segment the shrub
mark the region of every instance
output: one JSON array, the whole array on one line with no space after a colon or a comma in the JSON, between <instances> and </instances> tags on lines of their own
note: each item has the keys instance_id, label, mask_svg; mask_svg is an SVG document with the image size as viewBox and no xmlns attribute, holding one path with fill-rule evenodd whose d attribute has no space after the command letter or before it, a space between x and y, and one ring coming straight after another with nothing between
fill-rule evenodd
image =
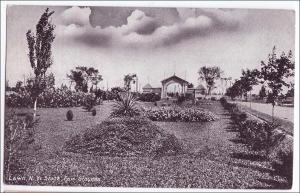
<instances>
[{"instance_id":1,"label":"shrub","mask_svg":"<svg viewBox=\"0 0 300 193\"><path fill-rule=\"evenodd\" d=\"M68 107L72 107L85 106L87 101L86 98L96 96L92 93L76 92L69 89L52 88L50 89L46 89L40 96L39 94L37 106L39 108L53 108ZM18 93L14 93L10 94L8 92L5 96L5 100L6 104L10 107L28 107L33 106L33 101L28 91L24 90L25 91L19 91ZM97 106L98 105L100 104L100 101L95 100ZM104 92L108 93L112 92L106 91Z\"/></svg>"},{"instance_id":2,"label":"shrub","mask_svg":"<svg viewBox=\"0 0 300 193\"><path fill-rule=\"evenodd\" d=\"M91 110L96 104L97 98L95 96L91 95L87 95L84 100L83 106L85 110L86 109L87 111L91 111Z\"/></svg>"},{"instance_id":3,"label":"shrub","mask_svg":"<svg viewBox=\"0 0 300 193\"><path fill-rule=\"evenodd\" d=\"M122 92L124 93L119 93L120 99L120 101L114 101L113 108L111 115L112 116L127 116L131 117L139 115L139 111L136 106L136 98L129 92Z\"/></svg>"},{"instance_id":4,"label":"shrub","mask_svg":"<svg viewBox=\"0 0 300 193\"><path fill-rule=\"evenodd\" d=\"M272 162L272 166L276 175L280 175L281 176L286 177L288 184L288 188L290 188L292 187L293 171L293 151L291 150L287 151L281 150L278 153L277 158Z\"/></svg>"},{"instance_id":5,"label":"shrub","mask_svg":"<svg viewBox=\"0 0 300 193\"><path fill-rule=\"evenodd\" d=\"M13 113L5 117L4 144L4 167L5 181L7 181L7 178L12 175L17 175L21 176L23 171L25 171L27 166L23 163L21 158L25 155L27 151L34 141L34 129L38 121L33 121L26 116L24 120L18 117Z\"/></svg>"},{"instance_id":6,"label":"shrub","mask_svg":"<svg viewBox=\"0 0 300 193\"><path fill-rule=\"evenodd\" d=\"M176 102L178 103L176 104L182 104L186 99L184 95L179 95Z\"/></svg>"},{"instance_id":7,"label":"shrub","mask_svg":"<svg viewBox=\"0 0 300 193\"><path fill-rule=\"evenodd\" d=\"M189 108L180 108L176 109L168 108L161 108L157 109L143 109L143 114L151 120L154 121L165 121L178 122L176 121L185 122L207 122L216 120L216 116L211 112L197 109Z\"/></svg>"},{"instance_id":8,"label":"shrub","mask_svg":"<svg viewBox=\"0 0 300 193\"><path fill-rule=\"evenodd\" d=\"M93 116L96 116L96 109L94 107L91 111Z\"/></svg>"},{"instance_id":9,"label":"shrub","mask_svg":"<svg viewBox=\"0 0 300 193\"><path fill-rule=\"evenodd\" d=\"M153 93L143 93L139 96L138 100L146 102L155 102L160 100L161 99L160 95Z\"/></svg>"},{"instance_id":10,"label":"shrub","mask_svg":"<svg viewBox=\"0 0 300 193\"><path fill-rule=\"evenodd\" d=\"M34 122L33 117L33 115L31 114L26 114L25 119L26 120L24 120L26 125L29 127L33 127Z\"/></svg>"},{"instance_id":11,"label":"shrub","mask_svg":"<svg viewBox=\"0 0 300 193\"><path fill-rule=\"evenodd\" d=\"M248 117L246 113L238 111L236 111L232 113L231 116L232 121L237 124L241 122L247 121L246 120Z\"/></svg>"},{"instance_id":12,"label":"shrub","mask_svg":"<svg viewBox=\"0 0 300 193\"><path fill-rule=\"evenodd\" d=\"M255 150L265 150L267 154L268 154L271 149L284 139L285 135L284 134L275 132L279 125L278 125L271 123L264 122L260 122L253 120L247 120L245 121L240 123L239 126L240 137L244 139L251 149Z\"/></svg>"},{"instance_id":13,"label":"shrub","mask_svg":"<svg viewBox=\"0 0 300 193\"><path fill-rule=\"evenodd\" d=\"M156 156L175 155L182 152L182 146L178 139L173 135L167 133L147 119L142 117L137 116L135 117L114 117L104 121L100 124L91 129L87 130L84 134L75 136L66 142L64 149L69 152L98 155L121 156Z\"/></svg>"},{"instance_id":14,"label":"shrub","mask_svg":"<svg viewBox=\"0 0 300 193\"><path fill-rule=\"evenodd\" d=\"M220 104L221 102L222 106L225 106L227 102L227 99L225 97L221 97L220 100Z\"/></svg>"},{"instance_id":15,"label":"shrub","mask_svg":"<svg viewBox=\"0 0 300 193\"><path fill-rule=\"evenodd\" d=\"M72 121L73 119L73 114L72 110L68 110L66 114L66 117L68 121Z\"/></svg>"},{"instance_id":16,"label":"shrub","mask_svg":"<svg viewBox=\"0 0 300 193\"><path fill-rule=\"evenodd\" d=\"M212 102L213 101L216 101L217 100L216 97L211 97Z\"/></svg>"}]
</instances>

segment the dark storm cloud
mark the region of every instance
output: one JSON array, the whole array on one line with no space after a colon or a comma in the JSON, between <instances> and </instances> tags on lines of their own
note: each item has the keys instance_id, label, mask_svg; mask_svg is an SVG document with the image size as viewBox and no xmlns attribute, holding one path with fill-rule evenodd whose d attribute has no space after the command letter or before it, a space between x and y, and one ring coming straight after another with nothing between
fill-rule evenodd
<instances>
[{"instance_id":1,"label":"dark storm cloud","mask_svg":"<svg viewBox=\"0 0 300 193\"><path fill-rule=\"evenodd\" d=\"M138 47L168 46L173 45L188 39L206 36L216 32L231 31L237 30L243 14L230 10L213 9L163 8L145 8L97 7L87 7L85 8L73 7L66 10L62 15L63 20L65 25L61 31L69 31L68 35L73 36L74 41L95 47L98 45L102 47L112 45Z\"/></svg>"},{"instance_id":2,"label":"dark storm cloud","mask_svg":"<svg viewBox=\"0 0 300 193\"><path fill-rule=\"evenodd\" d=\"M122 26L127 24L127 18L136 10L140 10L145 13L146 16L151 17L158 21L157 26L167 25L171 25L177 21L178 21L179 17L178 13L176 9L177 8L156 8L134 7L90 7L91 11L90 20L91 24L94 28L96 26L100 26L103 28L111 26L118 27Z\"/></svg>"},{"instance_id":3,"label":"dark storm cloud","mask_svg":"<svg viewBox=\"0 0 300 193\"><path fill-rule=\"evenodd\" d=\"M90 31L88 32L87 32L83 35L81 34L74 36L74 40L78 42L78 43L82 43L91 47L106 47L110 46L111 39L112 37L108 34L98 33L95 31Z\"/></svg>"}]
</instances>

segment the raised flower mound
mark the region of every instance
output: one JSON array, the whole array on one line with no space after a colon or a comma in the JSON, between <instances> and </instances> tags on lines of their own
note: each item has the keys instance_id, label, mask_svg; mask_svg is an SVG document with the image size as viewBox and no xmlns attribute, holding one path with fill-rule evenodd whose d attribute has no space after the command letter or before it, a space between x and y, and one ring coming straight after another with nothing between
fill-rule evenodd
<instances>
[{"instance_id":1,"label":"raised flower mound","mask_svg":"<svg viewBox=\"0 0 300 193\"><path fill-rule=\"evenodd\" d=\"M170 108L160 108L158 109L143 109L143 114L151 120L154 121L160 121L181 122L208 122L216 120L218 118L211 112L197 109L189 108L172 109Z\"/></svg>"}]
</instances>

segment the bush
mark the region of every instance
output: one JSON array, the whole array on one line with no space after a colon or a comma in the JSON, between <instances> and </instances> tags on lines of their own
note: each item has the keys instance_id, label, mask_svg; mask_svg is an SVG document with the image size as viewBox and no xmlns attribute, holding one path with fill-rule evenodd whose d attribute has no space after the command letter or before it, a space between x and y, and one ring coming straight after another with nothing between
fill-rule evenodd
<instances>
[{"instance_id":1,"label":"bush","mask_svg":"<svg viewBox=\"0 0 300 193\"><path fill-rule=\"evenodd\" d=\"M22 157L24 157L34 141L35 128L38 121L32 121L27 115L24 120L18 117L13 113L5 117L4 144L4 167L5 181L9 182L7 177L15 175L22 176L22 174L26 169L27 166L23 163Z\"/></svg>"},{"instance_id":2,"label":"bush","mask_svg":"<svg viewBox=\"0 0 300 193\"><path fill-rule=\"evenodd\" d=\"M66 117L68 121L72 121L73 119L73 114L72 110L68 110L66 114Z\"/></svg>"},{"instance_id":3,"label":"bush","mask_svg":"<svg viewBox=\"0 0 300 193\"><path fill-rule=\"evenodd\" d=\"M139 96L138 100L145 102L155 102L160 100L161 99L160 95L153 93L143 93Z\"/></svg>"},{"instance_id":4,"label":"bush","mask_svg":"<svg viewBox=\"0 0 300 193\"><path fill-rule=\"evenodd\" d=\"M212 102L213 101L216 101L217 100L216 97L211 97Z\"/></svg>"},{"instance_id":5,"label":"bush","mask_svg":"<svg viewBox=\"0 0 300 193\"><path fill-rule=\"evenodd\" d=\"M90 112L92 108L96 105L97 98L95 96L91 95L87 95L84 99L83 105L84 109L85 109Z\"/></svg>"},{"instance_id":6,"label":"bush","mask_svg":"<svg viewBox=\"0 0 300 193\"><path fill-rule=\"evenodd\" d=\"M278 144L284 139L285 135L286 134L275 132L279 125L278 125L271 123L264 122L260 122L253 120L247 120L245 121L240 123L239 125L239 129L240 137L244 139L251 149L256 151L259 150L265 150L267 154L268 154L271 149L272 148Z\"/></svg>"},{"instance_id":7,"label":"bush","mask_svg":"<svg viewBox=\"0 0 300 193\"><path fill-rule=\"evenodd\" d=\"M136 106L136 98L129 92L122 92L124 93L119 93L120 99L120 101L115 101L113 105L113 109L111 115L112 116L114 117L119 116L127 116L131 117L136 116L140 114L139 111Z\"/></svg>"},{"instance_id":8,"label":"bush","mask_svg":"<svg viewBox=\"0 0 300 193\"><path fill-rule=\"evenodd\" d=\"M293 171L293 151L291 150L287 151L281 150L278 153L277 158L272 162L272 166L276 175L278 175L282 176L286 178L288 183L288 188L290 188L292 187Z\"/></svg>"},{"instance_id":9,"label":"bush","mask_svg":"<svg viewBox=\"0 0 300 193\"><path fill-rule=\"evenodd\" d=\"M246 113L238 111L236 111L231 114L231 118L234 123L238 124L242 122L246 121L246 120L248 117Z\"/></svg>"},{"instance_id":10,"label":"bush","mask_svg":"<svg viewBox=\"0 0 300 193\"><path fill-rule=\"evenodd\" d=\"M96 116L96 109L94 107L91 111L93 116Z\"/></svg>"},{"instance_id":11,"label":"bush","mask_svg":"<svg viewBox=\"0 0 300 193\"><path fill-rule=\"evenodd\" d=\"M178 139L174 136L165 132L146 118L140 117L115 117L101 123L94 128L88 130L82 135L77 135L66 142L64 149L69 152L98 155L121 156L156 156L175 155L182 152L182 146Z\"/></svg>"},{"instance_id":12,"label":"bush","mask_svg":"<svg viewBox=\"0 0 300 193\"><path fill-rule=\"evenodd\" d=\"M186 99L184 95L179 95L176 102L178 103L176 104L182 104Z\"/></svg>"},{"instance_id":13,"label":"bush","mask_svg":"<svg viewBox=\"0 0 300 193\"><path fill-rule=\"evenodd\" d=\"M208 122L216 120L216 117L212 112L200 110L199 109L187 108L172 109L170 108L161 108L157 109L143 109L143 114L151 120L154 121L163 121L178 122L176 121L185 122Z\"/></svg>"},{"instance_id":14,"label":"bush","mask_svg":"<svg viewBox=\"0 0 300 193\"><path fill-rule=\"evenodd\" d=\"M90 98L94 98L96 96L92 93L76 92L69 89L66 89L53 88L49 89L46 89L40 96L39 94L37 106L39 108L50 108L69 107L73 107L86 106ZM28 91L24 90L26 91L21 91L18 93L6 94L5 97L5 101L7 106L12 107L32 107L34 102L30 95ZM99 105L101 101L94 101L97 103L93 105Z\"/></svg>"},{"instance_id":15,"label":"bush","mask_svg":"<svg viewBox=\"0 0 300 193\"><path fill-rule=\"evenodd\" d=\"M227 103L227 99L225 97L221 97L220 99L220 103L223 105L221 106L225 106Z\"/></svg>"}]
</instances>

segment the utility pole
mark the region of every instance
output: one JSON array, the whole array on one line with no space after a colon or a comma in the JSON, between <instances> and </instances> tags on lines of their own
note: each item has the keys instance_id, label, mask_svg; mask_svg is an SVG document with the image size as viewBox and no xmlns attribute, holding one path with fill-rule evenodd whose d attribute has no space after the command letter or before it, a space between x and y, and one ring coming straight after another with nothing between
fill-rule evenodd
<instances>
[{"instance_id":1,"label":"utility pole","mask_svg":"<svg viewBox=\"0 0 300 193\"><path fill-rule=\"evenodd\" d=\"M136 92L138 92L138 76L136 76Z\"/></svg>"},{"instance_id":2,"label":"utility pole","mask_svg":"<svg viewBox=\"0 0 300 193\"><path fill-rule=\"evenodd\" d=\"M23 74L23 78L24 82L23 83L25 88L26 84L25 79L25 74Z\"/></svg>"}]
</instances>

